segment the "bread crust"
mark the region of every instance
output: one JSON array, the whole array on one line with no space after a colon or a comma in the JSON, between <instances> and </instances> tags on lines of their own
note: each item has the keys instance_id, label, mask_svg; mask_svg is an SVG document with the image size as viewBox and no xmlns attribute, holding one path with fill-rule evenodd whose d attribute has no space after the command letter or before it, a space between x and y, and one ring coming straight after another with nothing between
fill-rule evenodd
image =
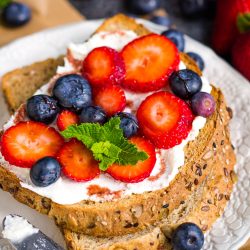
<instances>
[{"instance_id":1,"label":"bread crust","mask_svg":"<svg viewBox=\"0 0 250 250\"><path fill-rule=\"evenodd\" d=\"M43 85L48 82L48 81L56 72L57 66L63 65L63 58L62 56L55 59L51 58L43 61L34 63L30 65L14 70L6 74L2 78L2 88L6 99L8 103L9 109L12 112L18 108L23 102L23 100L27 100L33 93Z\"/></svg>"},{"instance_id":2,"label":"bread crust","mask_svg":"<svg viewBox=\"0 0 250 250\"><path fill-rule=\"evenodd\" d=\"M232 161L230 165L226 163L226 159L229 158L233 150L230 144L229 132L226 130L227 141L218 147L218 152L225 151L224 157L220 157L219 153L216 156L216 161L218 161L214 168L207 177L200 189L202 191L196 190L194 195L180 208L172 212L170 220L163 220L159 222L154 226L142 231L136 233L132 235L128 235L111 238L98 238L77 233L67 230L63 230L64 238L69 249L78 250L95 250L112 250L116 249L131 250L136 249L140 250L147 249L172 249L171 244L171 236L174 229L180 224L184 222L192 222L197 224L204 231L209 230L216 219L221 216L228 201L234 184L237 180L236 176L233 169L234 165ZM190 208L186 204L194 204Z\"/></svg>"},{"instance_id":3,"label":"bread crust","mask_svg":"<svg viewBox=\"0 0 250 250\"><path fill-rule=\"evenodd\" d=\"M4 190L9 192L19 201L42 213L46 214L55 220L56 224L63 229L68 229L77 232L81 232L87 235L104 237L131 234L147 229L158 222L170 219L173 212L182 207L197 189L201 188L216 164L216 154L221 155L222 159L229 161L229 169L235 164L235 157L232 148L228 157L222 152L218 151L222 142L231 148L228 131L229 116L223 96L220 90L213 88L212 94L216 100L217 106L215 113L208 119L205 126L201 131L195 140L190 142L185 148L185 164L180 170L178 174L168 187L157 191L140 194L136 194L116 201L97 203L89 201L84 201L71 205L60 205L27 189L21 187L19 179L13 174L0 166L0 187ZM144 35L150 32L142 26L139 25L132 19L122 15L118 15L104 22L97 31L121 29L128 29L133 30L139 35ZM188 67L200 74L201 73L195 63L185 54L181 54L181 58ZM207 223L209 228L211 223Z\"/></svg>"}]
</instances>

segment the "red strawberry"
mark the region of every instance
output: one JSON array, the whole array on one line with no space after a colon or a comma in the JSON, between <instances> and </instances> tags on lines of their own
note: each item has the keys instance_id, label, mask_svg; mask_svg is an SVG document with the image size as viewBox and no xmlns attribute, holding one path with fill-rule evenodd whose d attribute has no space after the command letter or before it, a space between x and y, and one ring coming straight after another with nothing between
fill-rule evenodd
<instances>
[{"instance_id":1,"label":"red strawberry","mask_svg":"<svg viewBox=\"0 0 250 250\"><path fill-rule=\"evenodd\" d=\"M232 49L232 62L236 69L237 68L250 82L250 31L246 33L239 36L234 45Z\"/></svg>"},{"instance_id":2,"label":"red strawberry","mask_svg":"<svg viewBox=\"0 0 250 250\"><path fill-rule=\"evenodd\" d=\"M31 121L26 122L21 122L14 126L13 126L6 130L2 137L1 144L1 152L4 157L6 161L13 165L26 168L30 168L36 161L44 157L49 156L55 156L58 152L64 141L58 132L53 128L37 122Z\"/></svg>"},{"instance_id":3,"label":"red strawberry","mask_svg":"<svg viewBox=\"0 0 250 250\"><path fill-rule=\"evenodd\" d=\"M98 106L102 107L106 112L108 116L111 116L118 112L122 111L124 109L126 105L126 101L125 94L121 87L113 85L112 85L101 88L99 91L98 90L94 97L94 103Z\"/></svg>"},{"instance_id":4,"label":"red strawberry","mask_svg":"<svg viewBox=\"0 0 250 250\"><path fill-rule=\"evenodd\" d=\"M217 7L215 20L214 29L212 37L212 45L215 50L220 54L224 54L228 53L234 42L239 33L237 30L237 18L240 13L250 12L250 0L218 0L217 3Z\"/></svg>"},{"instance_id":5,"label":"red strawberry","mask_svg":"<svg viewBox=\"0 0 250 250\"><path fill-rule=\"evenodd\" d=\"M176 70L179 64L179 56L178 51L175 45L168 39L166 37L155 34L151 34L146 36L139 38L131 42L123 48L121 53L125 63L126 75L123 84L124 87L133 91L138 92L146 92L151 91L158 90L165 86L168 79L171 73Z\"/></svg>"},{"instance_id":6,"label":"red strawberry","mask_svg":"<svg viewBox=\"0 0 250 250\"><path fill-rule=\"evenodd\" d=\"M84 144L79 141L73 139L73 140L70 141L65 143L59 152L57 158L60 163L62 167L62 172L69 178L79 182L84 181L88 181L92 179L93 179L100 174L100 170L98 166L98 162L93 158L93 155L90 150L87 149L84 145Z\"/></svg>"},{"instance_id":7,"label":"red strawberry","mask_svg":"<svg viewBox=\"0 0 250 250\"><path fill-rule=\"evenodd\" d=\"M100 87L109 85L114 84L120 84L124 78L125 74L125 68L123 60L121 56L118 52L111 48L107 47L100 47L91 51L88 55L83 62L83 66L82 73L90 82L92 86L96 87Z\"/></svg>"},{"instance_id":8,"label":"red strawberry","mask_svg":"<svg viewBox=\"0 0 250 250\"><path fill-rule=\"evenodd\" d=\"M123 165L114 164L108 168L107 172L114 178L121 181L131 183L136 183L141 181L150 176L150 174L152 171L154 167L156 160L155 148L154 147L149 141L142 137L131 137L130 142L134 144L139 148L137 149L145 151L148 155L149 157L148 159L144 161L140 161L135 165L131 165L121 166Z\"/></svg>"},{"instance_id":9,"label":"red strawberry","mask_svg":"<svg viewBox=\"0 0 250 250\"><path fill-rule=\"evenodd\" d=\"M188 105L182 100L174 95L170 93L165 91L161 91L153 94L149 96L142 102L137 111L137 117L139 124L139 126L143 134L152 141L157 148L162 148L167 149L179 144L186 138L188 134L192 127L192 122L194 117Z\"/></svg>"},{"instance_id":10,"label":"red strawberry","mask_svg":"<svg viewBox=\"0 0 250 250\"><path fill-rule=\"evenodd\" d=\"M58 115L57 122L57 126L60 131L61 131L65 130L68 126L76 124L80 123L79 122L79 117L74 113L68 110L64 110Z\"/></svg>"}]
</instances>

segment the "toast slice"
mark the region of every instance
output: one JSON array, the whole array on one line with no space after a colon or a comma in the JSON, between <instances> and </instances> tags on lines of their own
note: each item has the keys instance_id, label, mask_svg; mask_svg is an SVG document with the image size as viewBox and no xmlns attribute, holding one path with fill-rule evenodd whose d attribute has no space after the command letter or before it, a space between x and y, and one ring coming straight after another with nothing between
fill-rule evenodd
<instances>
[{"instance_id":1,"label":"toast slice","mask_svg":"<svg viewBox=\"0 0 250 250\"><path fill-rule=\"evenodd\" d=\"M223 161L228 160L229 164L225 167L229 174L235 162L234 154L230 144L227 128L229 118L224 101L223 96L220 91L214 88L213 94L217 102L217 110L213 116L209 118L205 126L196 140L188 144L185 150L187 158L185 164L180 173L172 183L168 189L157 192L148 193L143 195L135 195L116 204L115 208L111 201L106 204L95 204L83 202L69 206L62 206L21 187L19 181L16 177L4 168L0 168L0 182L3 189L9 191L18 200L54 218L59 226L76 231L81 231L86 234L100 236L107 236L107 244L119 240L128 243L128 239L139 244L139 238L146 240L144 232L152 232L150 228L161 221L171 221L172 216L181 217L184 213L178 213L179 209L184 212L188 204L192 204L190 200L198 190L204 190L206 181L209 179L209 175L216 165L214 154L219 155ZM140 25L136 24L134 20L121 15L117 15L104 23L97 31L105 30L123 29L132 29L140 35L150 32ZM67 230L64 230L66 240L70 247L74 245L74 249L99 249L97 248L82 248L83 242L87 242L87 239L91 239L95 242L100 239L73 233ZM181 57L188 67L198 71L197 67L191 59L190 59L182 53ZM131 212L133 208L148 212L139 218L135 218L135 214ZM205 224L200 221L199 225L205 230L211 226L213 220ZM225 154L219 145L225 145L230 153L229 155ZM161 243L166 238L157 233L156 236ZM129 225L137 225L137 227L128 227L125 221L133 221ZM122 235L112 239L108 236L115 234ZM95 221L97 216L106 220ZM233 183L228 174L228 183ZM156 227L153 232L162 232ZM114 221L118 221L118 225L114 225ZM121 249L133 249L128 244L128 248ZM129 236L122 236L125 232ZM142 235L141 237L137 238L137 234ZM105 238L100 241L105 242ZM232 190L228 187L229 192ZM108 216L106 211L109 211ZM218 133L219 130L223 132Z\"/></svg>"},{"instance_id":2,"label":"toast slice","mask_svg":"<svg viewBox=\"0 0 250 250\"><path fill-rule=\"evenodd\" d=\"M60 65L63 65L63 58L62 56L55 59L48 59L44 61L38 62L32 64L19 69L14 70L4 75L2 79L2 88L6 98L9 108L11 112L15 111L23 102L33 95L36 90L49 81L50 78L55 75L57 67Z\"/></svg>"}]
</instances>

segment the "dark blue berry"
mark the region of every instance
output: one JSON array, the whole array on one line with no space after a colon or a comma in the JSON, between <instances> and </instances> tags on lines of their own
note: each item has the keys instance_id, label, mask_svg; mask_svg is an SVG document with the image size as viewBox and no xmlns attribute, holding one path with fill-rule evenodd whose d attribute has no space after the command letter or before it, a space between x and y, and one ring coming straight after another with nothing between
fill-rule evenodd
<instances>
[{"instance_id":1,"label":"dark blue berry","mask_svg":"<svg viewBox=\"0 0 250 250\"><path fill-rule=\"evenodd\" d=\"M2 15L3 20L7 25L15 27L23 25L29 21L31 17L31 12L30 8L26 5L22 3L13 2L9 4L4 8Z\"/></svg>"},{"instance_id":2,"label":"dark blue berry","mask_svg":"<svg viewBox=\"0 0 250 250\"><path fill-rule=\"evenodd\" d=\"M200 69L202 72L204 68L204 61L200 55L194 52L188 52L187 54L194 60Z\"/></svg>"},{"instance_id":3,"label":"dark blue berry","mask_svg":"<svg viewBox=\"0 0 250 250\"><path fill-rule=\"evenodd\" d=\"M193 18L194 17L198 17L204 14L209 14L209 13L213 8L215 4L215 0L179 0L179 3L181 12L184 16Z\"/></svg>"},{"instance_id":4,"label":"dark blue berry","mask_svg":"<svg viewBox=\"0 0 250 250\"><path fill-rule=\"evenodd\" d=\"M129 0L129 3L128 1L130 11L137 14L147 14L152 12L157 9L160 5L161 1L159 0Z\"/></svg>"},{"instance_id":5,"label":"dark blue berry","mask_svg":"<svg viewBox=\"0 0 250 250\"><path fill-rule=\"evenodd\" d=\"M107 116L105 112L101 107L97 106L87 106L89 107L84 107L81 112L80 117L80 122L83 123L98 123L102 124L106 122L107 118Z\"/></svg>"},{"instance_id":6,"label":"dark blue berry","mask_svg":"<svg viewBox=\"0 0 250 250\"><path fill-rule=\"evenodd\" d=\"M120 112L115 115L119 117L120 117L120 127L123 131L124 136L127 138L128 138L136 134L138 130L138 122L136 118L133 114L124 112Z\"/></svg>"},{"instance_id":7,"label":"dark blue berry","mask_svg":"<svg viewBox=\"0 0 250 250\"><path fill-rule=\"evenodd\" d=\"M28 99L26 106L27 115L31 120L44 123L49 124L54 121L59 111L59 109L57 105L57 101L53 98L47 95L35 95Z\"/></svg>"},{"instance_id":8,"label":"dark blue berry","mask_svg":"<svg viewBox=\"0 0 250 250\"><path fill-rule=\"evenodd\" d=\"M44 187L48 186L57 181L60 176L61 171L61 167L59 163L55 158L51 157L44 157L36 162L32 167L30 171L30 177L33 184L40 187Z\"/></svg>"},{"instance_id":9,"label":"dark blue berry","mask_svg":"<svg viewBox=\"0 0 250 250\"><path fill-rule=\"evenodd\" d=\"M202 81L199 75L193 71L188 69L184 69L175 72L171 75L170 80L170 85L171 89L175 95L183 99L189 99L195 94L201 90L202 86Z\"/></svg>"},{"instance_id":10,"label":"dark blue berry","mask_svg":"<svg viewBox=\"0 0 250 250\"><path fill-rule=\"evenodd\" d=\"M184 51L185 46L185 42L184 35L183 33L175 29L169 29L167 30L163 32L162 31L162 35L168 38L169 39L175 44L179 51Z\"/></svg>"},{"instance_id":11,"label":"dark blue berry","mask_svg":"<svg viewBox=\"0 0 250 250\"><path fill-rule=\"evenodd\" d=\"M195 115L204 117L208 117L214 113L216 105L215 101L213 97L213 96L208 93L204 92L199 92L194 95L191 100L191 106L192 110Z\"/></svg>"},{"instance_id":12,"label":"dark blue berry","mask_svg":"<svg viewBox=\"0 0 250 250\"><path fill-rule=\"evenodd\" d=\"M58 101L61 106L65 108L70 108L74 110L75 111L79 111L83 109L83 107L85 107L91 105L92 99L92 93L91 88L88 81L86 79L79 75L75 74L70 74L61 77L57 80L53 89L53 94L54 96Z\"/></svg>"},{"instance_id":13,"label":"dark blue berry","mask_svg":"<svg viewBox=\"0 0 250 250\"><path fill-rule=\"evenodd\" d=\"M192 223L184 223L179 226L176 229L173 234L172 239L173 249L176 250L200 250L202 247L204 243L204 237L203 233L199 227L196 224Z\"/></svg>"},{"instance_id":14,"label":"dark blue berry","mask_svg":"<svg viewBox=\"0 0 250 250\"><path fill-rule=\"evenodd\" d=\"M169 18L165 16L154 16L149 20L157 24L168 27L171 25L171 22Z\"/></svg>"}]
</instances>

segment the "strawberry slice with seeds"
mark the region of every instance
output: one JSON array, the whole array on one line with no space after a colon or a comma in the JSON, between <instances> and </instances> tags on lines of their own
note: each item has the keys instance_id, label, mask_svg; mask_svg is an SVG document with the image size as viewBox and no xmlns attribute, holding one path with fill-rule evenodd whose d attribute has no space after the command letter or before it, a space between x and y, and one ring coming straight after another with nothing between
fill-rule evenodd
<instances>
[{"instance_id":1,"label":"strawberry slice with seeds","mask_svg":"<svg viewBox=\"0 0 250 250\"><path fill-rule=\"evenodd\" d=\"M193 114L187 103L182 100L174 95L170 93L165 91L161 91L153 94L149 96L142 102L137 111L137 117L141 131L157 148L162 148L167 149L179 144L188 136L188 134L192 127L192 123L194 118Z\"/></svg>"},{"instance_id":2,"label":"strawberry slice with seeds","mask_svg":"<svg viewBox=\"0 0 250 250\"><path fill-rule=\"evenodd\" d=\"M125 94L121 87L115 85L112 85L101 88L100 90L98 90L94 97L94 103L98 106L102 107L104 109L108 116L111 116L118 112L122 111L125 107L126 105L126 101Z\"/></svg>"},{"instance_id":3,"label":"strawberry slice with seeds","mask_svg":"<svg viewBox=\"0 0 250 250\"><path fill-rule=\"evenodd\" d=\"M58 116L57 121L57 126L60 131L61 131L65 130L68 126L77 124L79 123L79 119L78 115L71 111L67 110L63 110Z\"/></svg>"},{"instance_id":4,"label":"strawberry slice with seeds","mask_svg":"<svg viewBox=\"0 0 250 250\"><path fill-rule=\"evenodd\" d=\"M44 157L48 156L55 157L64 142L63 138L60 135L54 128L45 125L41 123L32 121L27 122L21 122L14 126L13 126L6 130L2 137L1 144L1 152L4 157L6 161L13 165L25 168L30 168L35 162Z\"/></svg>"},{"instance_id":5,"label":"strawberry slice with seeds","mask_svg":"<svg viewBox=\"0 0 250 250\"><path fill-rule=\"evenodd\" d=\"M100 174L100 170L98 166L98 162L93 158L93 155L91 151L85 147L85 145L81 142L74 139L70 141L65 143L59 152L57 158L60 163L62 167L62 173L69 178L79 182L92 180Z\"/></svg>"},{"instance_id":6,"label":"strawberry slice with seeds","mask_svg":"<svg viewBox=\"0 0 250 250\"><path fill-rule=\"evenodd\" d=\"M124 60L126 73L123 83L124 88L137 92L146 92L158 90L165 86L169 77L173 71L177 69L180 61L178 51L174 43L167 38L163 36L155 34L152 34L139 38L131 42L123 48L121 54Z\"/></svg>"},{"instance_id":7,"label":"strawberry slice with seeds","mask_svg":"<svg viewBox=\"0 0 250 250\"><path fill-rule=\"evenodd\" d=\"M136 145L139 150L141 150L145 151L148 155L148 159L144 161L140 161L136 163L138 164L132 165L128 165L124 166L116 164L114 164L107 169L107 173L109 173L113 178L124 182L131 183L136 183L142 181L146 178L149 177L154 167L156 161L156 157L155 148L151 142L142 137L136 137L138 136L130 138L130 142Z\"/></svg>"},{"instance_id":8,"label":"strawberry slice with seeds","mask_svg":"<svg viewBox=\"0 0 250 250\"><path fill-rule=\"evenodd\" d=\"M105 47L99 47L91 51L85 59L83 63L82 75L86 77L90 82L93 87L100 87L108 85L116 84L120 84L124 78L125 74L125 68L123 60L120 54L115 50L111 48L103 46Z\"/></svg>"}]
</instances>

